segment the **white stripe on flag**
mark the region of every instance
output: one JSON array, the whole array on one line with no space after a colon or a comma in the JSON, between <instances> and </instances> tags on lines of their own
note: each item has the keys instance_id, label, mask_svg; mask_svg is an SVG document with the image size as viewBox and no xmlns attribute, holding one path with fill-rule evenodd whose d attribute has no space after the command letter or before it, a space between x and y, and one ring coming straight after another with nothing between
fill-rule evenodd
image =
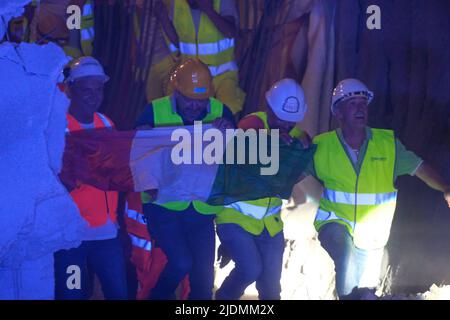
<instances>
[{"instance_id":1,"label":"white stripe on flag","mask_svg":"<svg viewBox=\"0 0 450 320\"><path fill-rule=\"evenodd\" d=\"M172 158L172 147L184 140L171 141L171 135L175 129L184 129L184 132L192 137L191 141L187 141L186 147L189 145L193 154L195 149L194 140L197 141L197 154L200 147L201 155L204 155L201 148L210 142L201 142L201 132L196 132L200 137L200 142L194 137L194 126L186 126L182 127L175 127L157 128L150 130L143 130L137 131L132 143L130 155L130 168L133 176L135 189L137 191L142 191L152 189L158 189L157 203L161 204L173 201L190 201L195 200L206 201L210 194L213 184L215 180L219 164L205 164L202 159L203 164L175 164ZM212 125L203 125L203 131L207 129L211 129Z\"/></svg>"}]
</instances>

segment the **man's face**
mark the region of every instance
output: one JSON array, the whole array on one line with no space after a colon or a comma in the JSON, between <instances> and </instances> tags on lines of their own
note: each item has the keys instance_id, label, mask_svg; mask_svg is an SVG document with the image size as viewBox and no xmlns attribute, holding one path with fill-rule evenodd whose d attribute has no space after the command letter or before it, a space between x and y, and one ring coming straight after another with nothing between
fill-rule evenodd
<instances>
[{"instance_id":1,"label":"man's face","mask_svg":"<svg viewBox=\"0 0 450 320\"><path fill-rule=\"evenodd\" d=\"M69 85L69 98L71 99L71 103L79 110L86 114L92 114L97 111L101 104L103 100L104 80L100 77L82 77L84 78L77 79Z\"/></svg>"},{"instance_id":2,"label":"man's face","mask_svg":"<svg viewBox=\"0 0 450 320\"><path fill-rule=\"evenodd\" d=\"M347 126L357 128L365 127L367 123L368 119L368 100L363 97L354 97L344 101L337 104L335 112L337 119L341 122L342 126Z\"/></svg>"},{"instance_id":3,"label":"man's face","mask_svg":"<svg viewBox=\"0 0 450 320\"><path fill-rule=\"evenodd\" d=\"M280 133L288 133L295 127L296 123L282 120L277 117L269 107L268 113L267 111L268 117L268 123L270 128L273 129L279 129Z\"/></svg>"},{"instance_id":4,"label":"man's face","mask_svg":"<svg viewBox=\"0 0 450 320\"><path fill-rule=\"evenodd\" d=\"M185 96L178 92L177 92L176 96L177 106L177 110L180 115L185 119L191 122L198 119L207 109L209 101L209 99L193 99Z\"/></svg>"}]
</instances>

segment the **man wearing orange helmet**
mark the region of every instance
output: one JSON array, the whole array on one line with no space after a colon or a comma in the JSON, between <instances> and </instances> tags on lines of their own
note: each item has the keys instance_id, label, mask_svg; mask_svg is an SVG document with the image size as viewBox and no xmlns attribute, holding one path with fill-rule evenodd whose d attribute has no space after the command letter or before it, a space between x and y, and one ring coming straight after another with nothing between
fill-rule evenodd
<instances>
[{"instance_id":1,"label":"man wearing orange helmet","mask_svg":"<svg viewBox=\"0 0 450 320\"><path fill-rule=\"evenodd\" d=\"M235 39L238 33L239 18L235 1L229 0L169 0L170 4L167 8L162 1L158 0L156 11L161 22L162 27L170 42L170 48L172 52L180 57L182 61L195 57L207 65L213 78L213 85L215 89L215 97L229 106L233 113L241 112L246 94L239 88L238 73L238 67L234 58Z\"/></svg>"},{"instance_id":2,"label":"man wearing orange helmet","mask_svg":"<svg viewBox=\"0 0 450 320\"><path fill-rule=\"evenodd\" d=\"M212 294L214 275L215 240L214 223L214 216L222 207L215 207L199 201L188 202L184 201L171 202L160 205L153 203L155 193L145 192L141 196L150 234L154 237L157 246L161 247L167 257L168 262L157 283L150 295L150 299L172 299L179 282L188 274L191 288L189 299L202 300L212 299ZM171 83L175 89L173 95L154 100L145 110L137 122L137 129L147 129L160 127L193 125L195 120L210 124L219 129L235 128L233 115L227 106L212 97L214 93L212 83L212 78L207 66L197 59L190 59L177 67L171 76Z\"/></svg>"}]
</instances>

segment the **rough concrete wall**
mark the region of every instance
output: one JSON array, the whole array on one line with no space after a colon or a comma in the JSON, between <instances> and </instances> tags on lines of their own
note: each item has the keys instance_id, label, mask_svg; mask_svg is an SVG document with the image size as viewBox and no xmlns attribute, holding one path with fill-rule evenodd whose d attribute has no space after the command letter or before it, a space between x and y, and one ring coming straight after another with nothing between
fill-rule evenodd
<instances>
[{"instance_id":1,"label":"rough concrete wall","mask_svg":"<svg viewBox=\"0 0 450 320\"><path fill-rule=\"evenodd\" d=\"M30 44L22 44L18 46L5 42L0 45L0 108L2 115L0 158L0 170L2 185L0 196L0 226L4 226L0 235L0 299L51 299L53 295L53 252L60 249L73 247L79 245L79 234L83 222L74 203L65 189L58 179L57 175L61 168L61 161L64 148L65 116L69 101L55 86L62 67L67 63L67 59L61 49L53 44L38 46Z\"/></svg>"}]
</instances>

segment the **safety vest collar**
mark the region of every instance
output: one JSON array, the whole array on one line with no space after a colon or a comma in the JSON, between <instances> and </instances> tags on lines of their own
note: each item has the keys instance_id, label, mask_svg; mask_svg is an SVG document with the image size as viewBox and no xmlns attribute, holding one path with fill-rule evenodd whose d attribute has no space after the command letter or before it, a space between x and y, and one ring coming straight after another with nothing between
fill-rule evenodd
<instances>
[{"instance_id":1,"label":"safety vest collar","mask_svg":"<svg viewBox=\"0 0 450 320\"><path fill-rule=\"evenodd\" d=\"M104 128L112 128L113 126L112 122L105 116L103 114L96 112L93 117L94 121L94 127L95 129ZM67 121L67 125L65 130L66 134L75 131L83 130L83 128L79 121L76 120L71 114L67 113L66 116Z\"/></svg>"},{"instance_id":2,"label":"safety vest collar","mask_svg":"<svg viewBox=\"0 0 450 320\"><path fill-rule=\"evenodd\" d=\"M334 131L341 145L342 149L343 149L355 172L355 174L359 174L360 170L366 154L369 142L373 139L373 135L372 131L370 127L366 126L365 128L366 138L361 147L357 163L353 163L350 156L349 152L346 147L347 142L346 144L341 128L338 128Z\"/></svg>"}]
</instances>

